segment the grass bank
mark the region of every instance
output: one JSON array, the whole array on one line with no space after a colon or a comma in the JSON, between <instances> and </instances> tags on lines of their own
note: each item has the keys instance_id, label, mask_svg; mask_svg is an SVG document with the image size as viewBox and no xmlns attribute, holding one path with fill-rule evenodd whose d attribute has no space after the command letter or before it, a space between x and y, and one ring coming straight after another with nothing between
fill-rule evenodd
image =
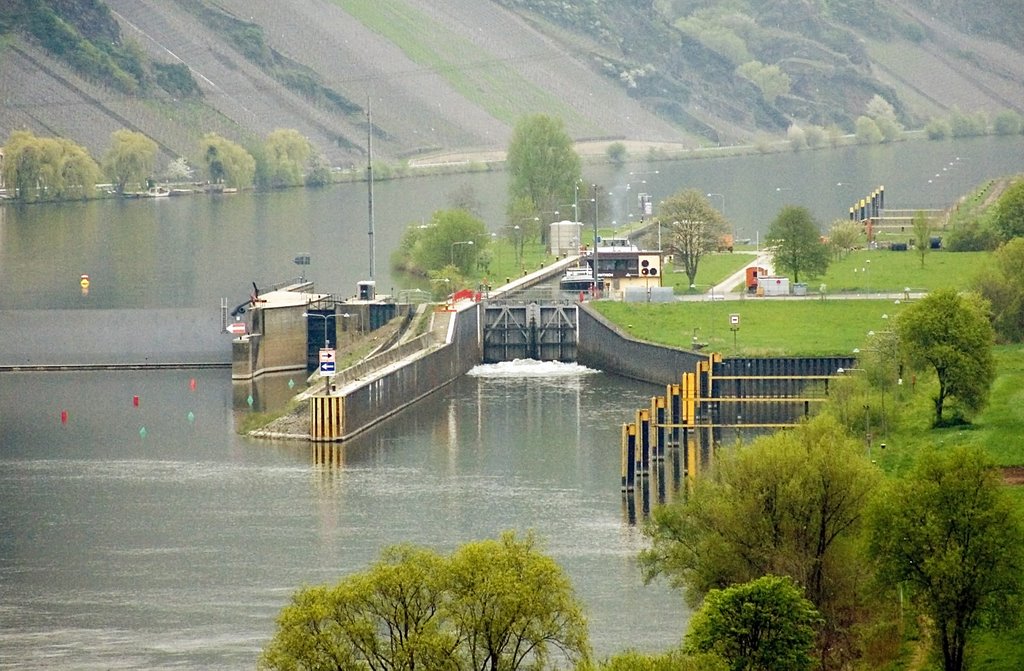
<instances>
[{"instance_id":1,"label":"grass bank","mask_svg":"<svg viewBox=\"0 0 1024 671\"><path fill-rule=\"evenodd\" d=\"M690 348L695 335L704 348L730 356L803 356L848 355L856 348L863 347L871 330L883 330L904 305L890 300L848 300L807 297L793 300L750 298L739 301L689 301L664 304L599 301L590 304L599 312L637 338L673 347ZM734 333L730 330L732 313L740 316L739 330Z\"/></svg>"}]
</instances>

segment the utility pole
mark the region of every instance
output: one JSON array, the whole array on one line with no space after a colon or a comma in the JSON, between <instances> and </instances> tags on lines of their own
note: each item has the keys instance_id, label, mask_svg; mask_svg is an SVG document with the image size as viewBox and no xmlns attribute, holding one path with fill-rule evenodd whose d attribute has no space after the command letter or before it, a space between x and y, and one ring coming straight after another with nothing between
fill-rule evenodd
<instances>
[{"instance_id":1,"label":"utility pole","mask_svg":"<svg viewBox=\"0 0 1024 671\"><path fill-rule=\"evenodd\" d=\"M372 150L372 138L373 128L371 112L371 100L368 94L366 115L368 124L367 155L367 169L366 169L368 188L368 226L369 248L369 279L373 281L375 270L374 218L373 195Z\"/></svg>"},{"instance_id":2,"label":"utility pole","mask_svg":"<svg viewBox=\"0 0 1024 671\"><path fill-rule=\"evenodd\" d=\"M600 290L598 268L598 185L592 184L594 201L594 228L593 251L593 284L595 295L600 295Z\"/></svg>"}]
</instances>

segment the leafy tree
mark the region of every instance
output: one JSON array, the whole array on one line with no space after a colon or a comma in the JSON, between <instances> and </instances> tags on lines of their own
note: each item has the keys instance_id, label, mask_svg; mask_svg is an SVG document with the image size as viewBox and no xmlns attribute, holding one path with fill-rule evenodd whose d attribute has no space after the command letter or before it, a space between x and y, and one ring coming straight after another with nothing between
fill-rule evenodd
<instances>
[{"instance_id":1,"label":"leafy tree","mask_svg":"<svg viewBox=\"0 0 1024 671\"><path fill-rule=\"evenodd\" d=\"M445 199L448 207L452 209L461 209L466 211L478 218L481 218L482 204L472 184L464 182L445 194Z\"/></svg>"},{"instance_id":2,"label":"leafy tree","mask_svg":"<svg viewBox=\"0 0 1024 671\"><path fill-rule=\"evenodd\" d=\"M935 426L944 425L943 412L948 399L955 398L963 412L976 412L985 405L995 373L992 351L993 331L987 316L987 306L977 294L958 294L954 289L942 289L930 293L924 298L911 304L897 318L896 327L905 355L912 366L919 370L926 368L934 369L938 383L938 390L933 399L935 410Z\"/></svg>"},{"instance_id":3,"label":"leafy tree","mask_svg":"<svg viewBox=\"0 0 1024 671\"><path fill-rule=\"evenodd\" d=\"M267 169L269 185L273 187L296 186L303 184L303 172L312 154L312 146L308 139L293 129L277 129L269 134L264 144L264 156L267 163Z\"/></svg>"},{"instance_id":4,"label":"leafy tree","mask_svg":"<svg viewBox=\"0 0 1024 671\"><path fill-rule=\"evenodd\" d=\"M1016 135L1020 134L1024 128L1024 120L1019 113L1012 110L1003 110L996 115L993 121L993 129L996 134L1001 136Z\"/></svg>"},{"instance_id":5,"label":"leafy tree","mask_svg":"<svg viewBox=\"0 0 1024 671\"><path fill-rule=\"evenodd\" d=\"M988 262L973 281L972 286L990 304L992 325L999 340L1003 342L1024 342L1024 238L1014 238L995 251L992 264Z\"/></svg>"},{"instance_id":6,"label":"leafy tree","mask_svg":"<svg viewBox=\"0 0 1024 671\"><path fill-rule=\"evenodd\" d=\"M865 115L857 117L855 124L855 135L858 142L862 144L878 144L884 139L884 135L875 120Z\"/></svg>"},{"instance_id":7,"label":"leafy tree","mask_svg":"<svg viewBox=\"0 0 1024 671\"><path fill-rule=\"evenodd\" d=\"M952 130L948 120L941 118L933 118L928 121L925 127L926 134L930 140L940 140L945 139L952 134Z\"/></svg>"},{"instance_id":8,"label":"leafy tree","mask_svg":"<svg viewBox=\"0 0 1024 671\"><path fill-rule=\"evenodd\" d=\"M43 169L43 151L38 139L30 131L13 131L4 147L5 154L4 167L4 183L12 189L15 196L26 203L36 198Z\"/></svg>"},{"instance_id":9,"label":"leafy tree","mask_svg":"<svg viewBox=\"0 0 1024 671\"><path fill-rule=\"evenodd\" d=\"M807 136L805 131L799 126L794 123L787 128L787 139L793 151L799 151L807 146Z\"/></svg>"},{"instance_id":10,"label":"leafy tree","mask_svg":"<svg viewBox=\"0 0 1024 671\"><path fill-rule=\"evenodd\" d=\"M88 198L93 194L100 172L95 162L84 148L66 139L38 137L28 131L14 131L5 145L4 182L10 186L14 196L24 202L29 202L39 199L51 200Z\"/></svg>"},{"instance_id":11,"label":"leafy tree","mask_svg":"<svg viewBox=\"0 0 1024 671\"><path fill-rule=\"evenodd\" d=\"M730 671L800 671L812 669L815 661L811 654L815 638L815 626L820 620L819 614L790 578L768 575L749 582L708 593L701 608L691 619L685 647L689 650L715 653L728 663Z\"/></svg>"},{"instance_id":12,"label":"leafy tree","mask_svg":"<svg viewBox=\"0 0 1024 671\"><path fill-rule=\"evenodd\" d=\"M153 174L157 150L156 142L139 132L122 129L111 133L111 145L103 160L104 171L113 183L116 191L122 195L129 184L141 190L149 177Z\"/></svg>"},{"instance_id":13,"label":"leafy tree","mask_svg":"<svg viewBox=\"0 0 1024 671\"><path fill-rule=\"evenodd\" d=\"M626 161L628 153L626 145L621 142L611 142L606 149L606 155L610 163L617 167L621 167Z\"/></svg>"},{"instance_id":14,"label":"leafy tree","mask_svg":"<svg viewBox=\"0 0 1024 671\"><path fill-rule=\"evenodd\" d=\"M1024 178L1017 181L1007 188L1000 197L995 208L995 227L1004 241L1019 237L1024 237Z\"/></svg>"},{"instance_id":15,"label":"leafy tree","mask_svg":"<svg viewBox=\"0 0 1024 671\"><path fill-rule=\"evenodd\" d=\"M201 140L199 145L201 161L205 169L208 180L214 184L223 184L229 187L239 188L252 185L256 167L255 160L243 147L214 133L207 133Z\"/></svg>"},{"instance_id":16,"label":"leafy tree","mask_svg":"<svg viewBox=\"0 0 1024 671\"><path fill-rule=\"evenodd\" d=\"M806 596L824 617L817 648L824 664L826 658L848 659L856 654L855 625L866 613L867 576L858 541L864 509L881 476L868 461L859 442L849 437L834 418L822 415L789 431L756 439L752 444L720 453L712 476L698 480L690 497L655 509L644 530L653 544L639 556L645 579L664 574L674 586L685 587L688 601L695 606L708 591L753 580L767 574L785 575L806 588Z\"/></svg>"},{"instance_id":17,"label":"leafy tree","mask_svg":"<svg viewBox=\"0 0 1024 671\"><path fill-rule=\"evenodd\" d=\"M459 209L434 211L430 223L411 227L407 234L415 238L410 247L410 268L423 274L452 265L460 275L465 275L475 267L477 256L490 241L484 223L465 210Z\"/></svg>"},{"instance_id":18,"label":"leafy tree","mask_svg":"<svg viewBox=\"0 0 1024 671\"><path fill-rule=\"evenodd\" d=\"M903 129L897 118L895 108L886 100L876 93L866 106L866 114L875 124L881 135L878 141L892 142L898 139ZM865 133L873 135L865 123Z\"/></svg>"},{"instance_id":19,"label":"leafy tree","mask_svg":"<svg viewBox=\"0 0 1024 671\"><path fill-rule=\"evenodd\" d=\"M331 166L327 157L324 154L314 153L309 160L306 173L305 184L308 186L324 186L331 183Z\"/></svg>"},{"instance_id":20,"label":"leafy tree","mask_svg":"<svg viewBox=\"0 0 1024 671\"><path fill-rule=\"evenodd\" d=\"M978 112L974 114L963 112L958 109L954 108L950 116L950 125L952 137L972 137L986 135L988 128L988 119L984 112Z\"/></svg>"},{"instance_id":21,"label":"leafy tree","mask_svg":"<svg viewBox=\"0 0 1024 671\"><path fill-rule=\"evenodd\" d=\"M736 73L752 82L760 90L764 100L770 104L774 104L778 97L789 93L791 84L789 76L777 65L766 65L756 60L744 63L736 69Z\"/></svg>"},{"instance_id":22,"label":"leafy tree","mask_svg":"<svg viewBox=\"0 0 1024 671\"><path fill-rule=\"evenodd\" d=\"M841 258L847 255L849 252L858 247L861 242L862 229L861 225L856 222L840 219L833 222L828 234L828 243L832 251L836 258Z\"/></svg>"},{"instance_id":23,"label":"leafy tree","mask_svg":"<svg viewBox=\"0 0 1024 671\"><path fill-rule=\"evenodd\" d=\"M694 283L701 258L707 254L718 249L721 236L727 232L727 223L722 214L717 211L703 193L691 188L683 190L666 199L659 207L658 219L667 229L668 236L667 247L675 256L676 262L683 265L690 284Z\"/></svg>"},{"instance_id":24,"label":"leafy tree","mask_svg":"<svg viewBox=\"0 0 1024 671\"><path fill-rule=\"evenodd\" d=\"M769 245L774 247L773 258L777 270L792 274L794 282L798 282L801 272L812 278L825 273L829 263L829 251L827 245L822 241L818 227L809 211L805 208L797 206L785 206L771 224L766 237Z\"/></svg>"},{"instance_id":25,"label":"leafy tree","mask_svg":"<svg viewBox=\"0 0 1024 671\"><path fill-rule=\"evenodd\" d=\"M567 579L556 563L538 551L532 536L520 540L508 532L500 540L468 543L448 558L416 546L400 545L384 550L381 560L366 571L345 577L335 586L304 587L279 614L276 633L263 651L259 667L284 671L315 669L368 669L374 671L452 670L509 671L528 668L540 671L556 668L558 660L551 659L556 648L567 660L589 664L589 646L584 620Z\"/></svg>"},{"instance_id":26,"label":"leafy tree","mask_svg":"<svg viewBox=\"0 0 1024 671\"><path fill-rule=\"evenodd\" d=\"M57 197L65 199L87 199L95 193L95 186L100 176L100 168L84 148L66 139L61 138L55 141L60 149L60 180L61 187Z\"/></svg>"},{"instance_id":27,"label":"leafy tree","mask_svg":"<svg viewBox=\"0 0 1024 671\"><path fill-rule=\"evenodd\" d=\"M923 211L917 211L912 220L912 233L915 246L915 250L919 257L921 266L923 269L925 264L925 258L930 249L930 245L931 221Z\"/></svg>"},{"instance_id":28,"label":"leafy tree","mask_svg":"<svg viewBox=\"0 0 1024 671\"><path fill-rule=\"evenodd\" d=\"M536 669L557 668L558 662L552 655L556 650L573 663L587 662L590 654L586 622L569 582L556 562L538 551L533 535L520 539L509 531L496 540L479 541L462 546L452 555L451 572L452 585L451 618L470 668L479 671L527 668Z\"/></svg>"},{"instance_id":29,"label":"leafy tree","mask_svg":"<svg viewBox=\"0 0 1024 671\"><path fill-rule=\"evenodd\" d=\"M964 668L967 645L979 629L1011 624L1019 614L1024 580L1024 536L1017 513L1002 488L999 478L987 456L979 448L958 448L946 454L933 449L922 456L911 473L890 483L869 514L870 551L878 563L880 577L890 588L908 587L911 601L933 621L945 671L960 671Z\"/></svg>"},{"instance_id":30,"label":"leafy tree","mask_svg":"<svg viewBox=\"0 0 1024 671\"><path fill-rule=\"evenodd\" d=\"M264 651L260 661L261 668L282 670L366 668L383 671L395 669L458 669L454 655L458 643L452 634L442 628L440 612L446 600L445 559L428 550L407 546L395 546L384 551L381 560L367 571L344 578L334 587L319 586L301 589L278 617L276 634Z\"/></svg>"},{"instance_id":31,"label":"leafy tree","mask_svg":"<svg viewBox=\"0 0 1024 671\"><path fill-rule=\"evenodd\" d=\"M580 177L581 162L561 119L540 114L521 118L516 124L508 150L506 164L510 176L509 203L525 199L532 208L531 215L562 209L566 203L573 202L574 185ZM546 241L546 231L541 229L541 240Z\"/></svg>"}]
</instances>

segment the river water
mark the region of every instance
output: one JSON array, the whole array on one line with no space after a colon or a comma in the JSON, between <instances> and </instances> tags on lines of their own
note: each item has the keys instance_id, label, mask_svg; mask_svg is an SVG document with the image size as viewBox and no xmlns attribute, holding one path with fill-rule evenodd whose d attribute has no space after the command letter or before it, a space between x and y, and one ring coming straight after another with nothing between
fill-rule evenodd
<instances>
[{"instance_id":1,"label":"river water","mask_svg":"<svg viewBox=\"0 0 1024 671\"><path fill-rule=\"evenodd\" d=\"M251 668L273 629L274 617L299 585L326 582L367 567L388 544L414 541L442 551L510 529L537 531L546 551L564 566L587 609L593 645L601 657L622 649L663 650L679 642L689 615L678 594L659 583L643 587L634 561L644 539L629 521L619 491L619 427L662 389L575 367L522 365L465 377L345 446L333 464L316 463L309 444L259 441L237 436L234 427L247 404L226 370L0 373L0 667L22 669ZM216 311L223 297L233 306L247 298L251 281L262 287L299 273L291 258L310 251L314 261L306 271L321 290L349 293L368 273L365 185L264 193L0 209L0 331L11 334L16 324L38 324L43 311L104 310L128 313L134 339L160 344L165 335L147 324L148 310ZM613 194L608 220L620 220L637 190L662 198L687 185L714 194L742 238L762 234L782 203L806 204L822 222L844 217L854 201L884 183L889 207L942 207L988 178L1024 171L1024 139L984 138L977 140L647 164L587 170ZM461 184L472 187L493 230L502 224L507 177L500 172L378 183L376 190L376 280L382 293L393 286L386 262L406 226L426 219ZM104 339L115 354L125 333L84 330L82 320L69 320L77 331L54 339L64 358L75 353L75 337ZM0 364L22 359L26 343L0 336ZM54 323L32 339L37 348L68 324ZM91 275L89 295L80 292L80 274ZM278 379L273 393L283 399L287 380Z\"/></svg>"}]
</instances>

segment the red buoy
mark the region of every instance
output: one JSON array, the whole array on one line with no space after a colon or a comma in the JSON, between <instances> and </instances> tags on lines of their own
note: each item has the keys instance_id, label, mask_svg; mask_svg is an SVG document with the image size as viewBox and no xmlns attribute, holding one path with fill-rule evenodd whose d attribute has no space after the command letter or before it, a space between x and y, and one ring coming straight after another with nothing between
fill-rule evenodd
<instances>
[{"instance_id":1,"label":"red buoy","mask_svg":"<svg viewBox=\"0 0 1024 671\"><path fill-rule=\"evenodd\" d=\"M134 394L133 399L133 406L135 407L139 407L139 401L140 403L139 396Z\"/></svg>"},{"instance_id":2,"label":"red buoy","mask_svg":"<svg viewBox=\"0 0 1024 671\"><path fill-rule=\"evenodd\" d=\"M196 382L195 378L190 378L189 385L190 390L193 391L196 389Z\"/></svg>"},{"instance_id":3,"label":"red buoy","mask_svg":"<svg viewBox=\"0 0 1024 671\"><path fill-rule=\"evenodd\" d=\"M62 409L60 415L61 423L66 426L68 419L68 412L66 409Z\"/></svg>"}]
</instances>

